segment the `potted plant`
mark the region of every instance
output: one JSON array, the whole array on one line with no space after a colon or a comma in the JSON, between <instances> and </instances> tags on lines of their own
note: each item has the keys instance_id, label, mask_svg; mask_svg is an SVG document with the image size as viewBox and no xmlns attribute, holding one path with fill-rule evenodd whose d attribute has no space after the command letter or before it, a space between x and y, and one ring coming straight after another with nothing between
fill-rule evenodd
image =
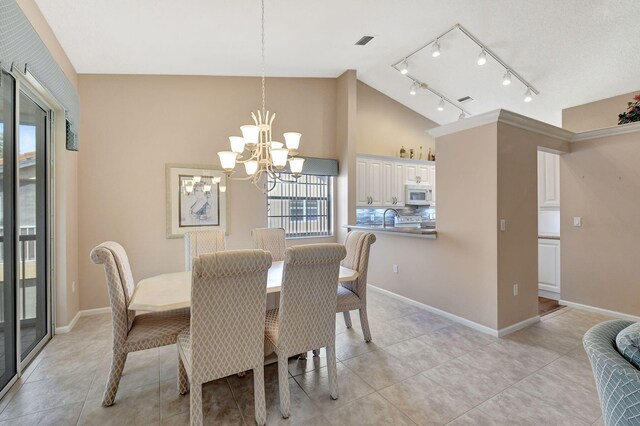
<instances>
[{"instance_id":1,"label":"potted plant","mask_svg":"<svg viewBox=\"0 0 640 426\"><path fill-rule=\"evenodd\" d=\"M628 106L627 111L622 113L618 115L619 120L618 123L619 125L634 122L640 121L640 93L633 98L633 102L628 102Z\"/></svg>"}]
</instances>

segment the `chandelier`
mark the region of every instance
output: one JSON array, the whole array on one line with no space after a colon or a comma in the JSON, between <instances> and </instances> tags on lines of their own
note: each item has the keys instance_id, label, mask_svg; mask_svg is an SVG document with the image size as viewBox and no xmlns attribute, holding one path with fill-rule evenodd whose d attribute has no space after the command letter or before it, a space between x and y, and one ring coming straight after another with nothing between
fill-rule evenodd
<instances>
[{"instance_id":1,"label":"chandelier","mask_svg":"<svg viewBox=\"0 0 640 426\"><path fill-rule=\"evenodd\" d=\"M262 98L262 107L260 111L250 113L255 125L244 125L240 127L243 136L229 136L231 150L218 152L221 165L228 177L233 173L237 162L244 165L247 176L242 178L231 178L237 180L248 180L265 193L274 189L276 181L293 182L280 177L288 161L291 174L296 180L300 177L305 159L296 157L299 145L301 134L296 132L287 132L283 134L285 143L272 140L272 127L276 114L266 110L265 69L264 0L262 0L261 31L262 74L261 78ZM267 181L273 182L272 187L267 187Z\"/></svg>"}]
</instances>

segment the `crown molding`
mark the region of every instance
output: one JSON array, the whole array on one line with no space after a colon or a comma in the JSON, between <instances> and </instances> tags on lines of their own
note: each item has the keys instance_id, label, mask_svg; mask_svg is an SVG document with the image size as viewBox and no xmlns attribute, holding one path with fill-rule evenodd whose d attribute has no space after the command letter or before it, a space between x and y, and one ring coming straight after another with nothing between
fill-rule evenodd
<instances>
[{"instance_id":1,"label":"crown molding","mask_svg":"<svg viewBox=\"0 0 640 426\"><path fill-rule=\"evenodd\" d=\"M500 122L506 124L546 136L566 141L571 141L574 133L564 129L503 109L499 109L467 118L429 130L429 133L434 137L439 137L488 124Z\"/></svg>"},{"instance_id":2,"label":"crown molding","mask_svg":"<svg viewBox=\"0 0 640 426\"><path fill-rule=\"evenodd\" d=\"M571 141L576 142L585 141L599 138L619 135L637 132L640 132L640 122L631 123L594 130L578 133L574 135Z\"/></svg>"}]
</instances>

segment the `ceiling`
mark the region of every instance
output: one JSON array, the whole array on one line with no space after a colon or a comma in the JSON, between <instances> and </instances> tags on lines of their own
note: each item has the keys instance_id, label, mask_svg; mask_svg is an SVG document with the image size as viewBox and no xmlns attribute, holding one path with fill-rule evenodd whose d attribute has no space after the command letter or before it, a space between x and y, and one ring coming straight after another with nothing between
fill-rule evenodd
<instances>
[{"instance_id":1,"label":"ceiling","mask_svg":"<svg viewBox=\"0 0 640 426\"><path fill-rule=\"evenodd\" d=\"M336 77L347 69L356 69L360 80L437 123L444 124L458 119L459 110L448 106L441 112L436 109L439 99L423 90L414 96L408 94L410 82L390 66L457 23L461 24L541 92L530 104L522 101L526 88L516 80L508 87L501 86L504 69L490 59L483 68L476 65L479 48L456 31L441 40L441 57L431 58L429 49L414 58L411 74L453 100L468 95L478 100L464 106L472 115L503 108L560 126L562 109L640 89L640 39L637 35L640 2L633 0L482 0L396 0L327 0L320 2L288 0L266 0L266 72L268 76L315 77ZM256 0L192 0L185 2L162 0L35 0L78 73L218 75L260 76L260 2ZM364 35L374 35L374 40L364 47L353 44Z\"/></svg>"}]
</instances>

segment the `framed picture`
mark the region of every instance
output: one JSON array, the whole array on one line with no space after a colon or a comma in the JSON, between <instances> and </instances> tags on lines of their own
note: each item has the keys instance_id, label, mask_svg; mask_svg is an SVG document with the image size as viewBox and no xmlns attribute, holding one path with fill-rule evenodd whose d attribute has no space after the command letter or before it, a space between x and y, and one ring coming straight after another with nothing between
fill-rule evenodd
<instances>
[{"instance_id":1,"label":"framed picture","mask_svg":"<svg viewBox=\"0 0 640 426\"><path fill-rule=\"evenodd\" d=\"M224 172L209 166L166 164L167 228L167 238L182 238L185 232L201 230L222 229L227 233L227 177Z\"/></svg>"}]
</instances>

